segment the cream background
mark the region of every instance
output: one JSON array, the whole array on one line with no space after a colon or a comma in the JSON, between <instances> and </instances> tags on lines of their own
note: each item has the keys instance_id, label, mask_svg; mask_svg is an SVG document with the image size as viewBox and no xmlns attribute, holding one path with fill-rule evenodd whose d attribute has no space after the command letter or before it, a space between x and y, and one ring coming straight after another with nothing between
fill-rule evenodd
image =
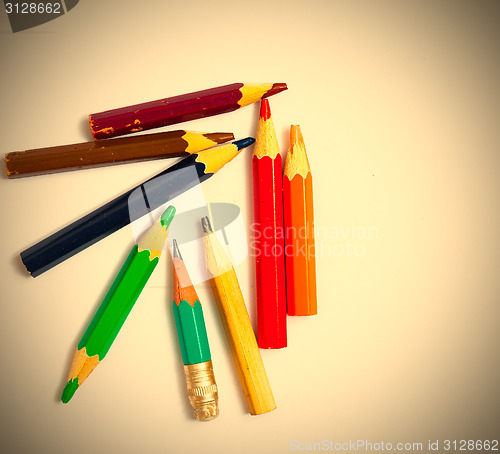
<instances>
[{"instance_id":1,"label":"cream background","mask_svg":"<svg viewBox=\"0 0 500 454\"><path fill-rule=\"evenodd\" d=\"M164 161L7 181L4 170L0 179L2 212L0 336L1 450L10 453L167 453L287 453L292 439L302 443L323 441L422 442L450 439L498 439L500 424L498 334L500 282L499 150L500 6L497 1L256 1L241 3L226 1L143 2L82 0L69 14L37 28L12 34L5 13L0 14L2 152L84 141L89 138L86 114L234 82L287 82L290 90L269 99L282 150L287 149L289 124L301 124L314 174L316 225L334 236L343 229L349 238L317 238L324 249L317 258L319 316L289 319L289 348L262 354L279 409L256 418L248 415L211 294L206 283L197 288L203 304L220 393L221 415L206 425L193 421L184 390L184 378L169 303L171 296L170 267L165 256L105 360L65 407L58 401L76 345L132 243L132 229L124 229L37 278L28 277L17 256L22 250L165 167ZM202 186L208 201L239 204L247 226L252 220L249 150ZM193 130L230 130L239 138L255 134L257 104L233 113L179 125ZM254 321L253 262L249 258L236 269ZM352 228L370 228L378 234L370 239L351 239ZM347 255L348 242L364 252L363 256Z\"/></svg>"}]
</instances>

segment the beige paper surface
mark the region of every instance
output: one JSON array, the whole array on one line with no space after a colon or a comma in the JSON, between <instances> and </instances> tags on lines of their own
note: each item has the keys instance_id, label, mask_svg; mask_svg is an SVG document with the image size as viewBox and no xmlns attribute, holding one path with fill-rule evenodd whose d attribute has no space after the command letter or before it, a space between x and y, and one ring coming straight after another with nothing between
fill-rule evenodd
<instances>
[{"instance_id":1,"label":"beige paper surface","mask_svg":"<svg viewBox=\"0 0 500 454\"><path fill-rule=\"evenodd\" d=\"M64 16L33 29L12 34L5 12L0 12L0 31L2 152L80 142L90 139L87 114L235 82L287 82L290 89L269 99L282 153L287 150L290 124L301 124L314 179L319 316L289 319L287 350L261 352L278 407L273 413L252 418L248 413L208 283L196 285L204 308L220 400L220 417L203 425L191 416L171 309L172 291L170 256L166 253L107 356L66 406L59 402L74 349L134 241L132 229L125 228L33 280L19 261L18 253L171 164L159 161L13 180L0 176L3 258L1 262L0 351L2 366L0 377L0 448L8 453L196 453L269 453L308 452L369 452L366 443L423 443L420 452L431 452L428 444L439 439L439 452L445 452L445 440L490 440L498 436L499 418L500 214L499 93L500 65L499 4L494 1L356 1L148 2L83 0ZM202 186L207 202L238 204L249 235L253 214L251 184L251 150L247 150ZM258 104L231 113L181 124L180 128L205 131L233 131L237 139L256 134ZM249 256L236 268L253 323L256 319L253 259ZM366 442L356 451L348 447L350 442Z\"/></svg>"}]
</instances>

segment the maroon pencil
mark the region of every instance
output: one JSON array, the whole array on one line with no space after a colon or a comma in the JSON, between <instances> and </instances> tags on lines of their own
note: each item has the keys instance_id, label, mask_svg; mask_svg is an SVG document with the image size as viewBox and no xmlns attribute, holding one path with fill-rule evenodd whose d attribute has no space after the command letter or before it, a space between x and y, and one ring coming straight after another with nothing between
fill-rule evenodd
<instances>
[{"instance_id":1,"label":"maroon pencil","mask_svg":"<svg viewBox=\"0 0 500 454\"><path fill-rule=\"evenodd\" d=\"M235 83L232 84L191 93L106 111L89 115L90 128L94 139L103 139L120 136L140 131L152 129L209 116L230 112L280 92L287 89L286 83L275 83L253 84Z\"/></svg>"}]
</instances>

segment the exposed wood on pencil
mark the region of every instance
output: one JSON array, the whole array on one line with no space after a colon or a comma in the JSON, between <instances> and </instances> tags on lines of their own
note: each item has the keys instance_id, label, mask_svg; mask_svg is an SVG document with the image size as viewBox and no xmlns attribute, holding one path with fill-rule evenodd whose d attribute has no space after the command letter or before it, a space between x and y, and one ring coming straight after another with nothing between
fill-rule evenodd
<instances>
[{"instance_id":1,"label":"exposed wood on pencil","mask_svg":"<svg viewBox=\"0 0 500 454\"><path fill-rule=\"evenodd\" d=\"M180 253L178 245L175 239L173 241L173 252L174 284L174 290L173 295L175 304L179 305L181 301L186 301L190 306L194 307L196 301L199 301L199 298L189 276L187 269Z\"/></svg>"}]
</instances>

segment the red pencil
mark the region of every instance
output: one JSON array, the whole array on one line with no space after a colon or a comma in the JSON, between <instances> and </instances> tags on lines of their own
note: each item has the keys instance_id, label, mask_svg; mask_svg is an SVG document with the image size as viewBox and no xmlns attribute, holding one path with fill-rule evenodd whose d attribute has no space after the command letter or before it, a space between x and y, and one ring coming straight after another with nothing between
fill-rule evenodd
<instances>
[{"instance_id":1,"label":"red pencil","mask_svg":"<svg viewBox=\"0 0 500 454\"><path fill-rule=\"evenodd\" d=\"M254 237L255 243L257 304L258 344L260 348L282 348L287 346L286 321L286 297L283 216L282 183L282 162L268 100L264 98L261 103L260 115L252 163L253 169L254 213Z\"/></svg>"}]
</instances>

